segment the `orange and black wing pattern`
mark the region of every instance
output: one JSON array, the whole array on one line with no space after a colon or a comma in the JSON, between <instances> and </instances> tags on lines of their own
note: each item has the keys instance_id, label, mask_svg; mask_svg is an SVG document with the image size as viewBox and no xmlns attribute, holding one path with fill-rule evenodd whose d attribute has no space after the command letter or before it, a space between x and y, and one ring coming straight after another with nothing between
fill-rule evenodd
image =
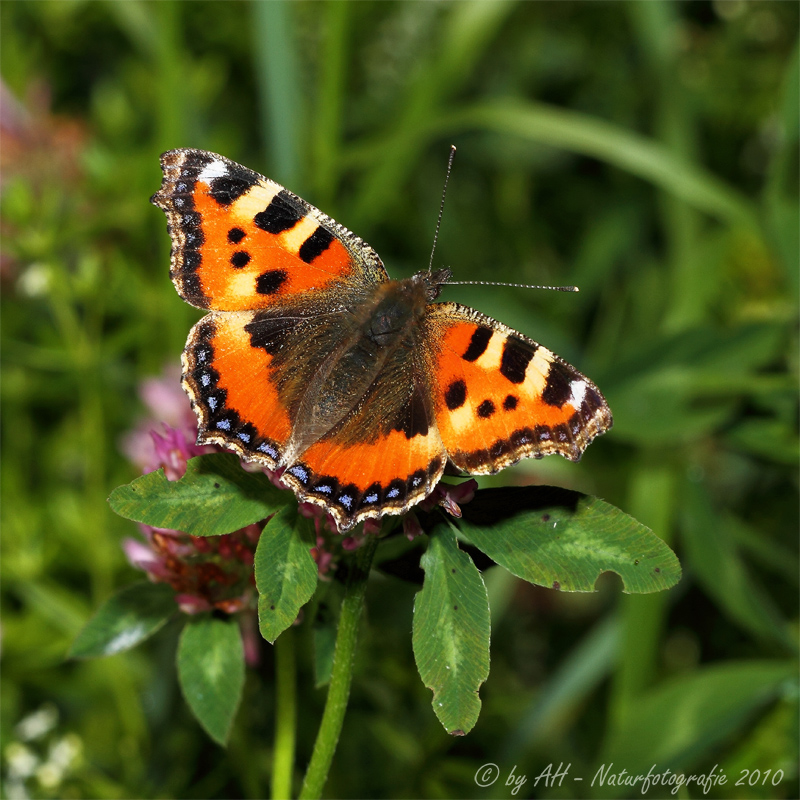
<instances>
[{"instance_id":1,"label":"orange and black wing pattern","mask_svg":"<svg viewBox=\"0 0 800 800\"><path fill-rule=\"evenodd\" d=\"M289 406L276 375L276 355L283 345L288 327L279 321L267 326L259 323L259 312L241 311L208 314L192 328L183 357L183 384L198 418L198 443L219 445L233 450L244 459L256 461L274 470L280 466L283 453L292 433L292 425Z\"/></svg>"},{"instance_id":2,"label":"orange and black wing pattern","mask_svg":"<svg viewBox=\"0 0 800 800\"><path fill-rule=\"evenodd\" d=\"M430 305L424 324L432 398L439 432L450 461L462 471L472 474L495 473L523 458L557 454L577 462L593 438L612 427L612 417L606 401L593 383L553 353L530 339L473 309L452 303Z\"/></svg>"},{"instance_id":3,"label":"orange and black wing pattern","mask_svg":"<svg viewBox=\"0 0 800 800\"><path fill-rule=\"evenodd\" d=\"M369 285L387 280L386 271L377 254L363 241L317 209L273 181L219 155L200 150L177 149L162 155L163 184L151 201L165 211L172 240L171 277L182 299L199 308L226 311L236 311L275 307L306 295L317 299L348 286Z\"/></svg>"},{"instance_id":4,"label":"orange and black wing pattern","mask_svg":"<svg viewBox=\"0 0 800 800\"><path fill-rule=\"evenodd\" d=\"M340 531L348 530L361 520L403 513L431 493L443 474L446 464L446 455L436 424L426 379L416 368L416 353L411 352L404 358L399 358L382 371L357 406L341 425L312 444L284 472L282 480L294 490L300 499L324 506L335 518Z\"/></svg>"},{"instance_id":5,"label":"orange and black wing pattern","mask_svg":"<svg viewBox=\"0 0 800 800\"><path fill-rule=\"evenodd\" d=\"M446 458L429 397L428 382L417 368L415 353L410 350L381 371L365 393L342 418L341 423L307 440L307 426L297 422L316 376L322 372L341 332L323 315L289 319L264 311L211 312L193 327L183 356L184 383L199 419L200 443L221 445L274 470L283 468L282 480L302 500L323 506L335 517L339 530L345 532L365 518L402 513L431 493L444 472ZM345 386L357 376L343 374Z\"/></svg>"}]
</instances>

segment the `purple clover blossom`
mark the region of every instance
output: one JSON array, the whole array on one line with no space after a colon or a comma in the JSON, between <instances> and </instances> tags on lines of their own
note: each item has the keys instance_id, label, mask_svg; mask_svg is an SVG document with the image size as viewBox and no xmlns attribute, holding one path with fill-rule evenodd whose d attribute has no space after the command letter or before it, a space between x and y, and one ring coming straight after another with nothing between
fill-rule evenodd
<instances>
[{"instance_id":1,"label":"purple clover blossom","mask_svg":"<svg viewBox=\"0 0 800 800\"><path fill-rule=\"evenodd\" d=\"M132 565L145 571L152 581L170 584L176 593L176 601L184 613L192 614L217 609L230 614L254 609L257 601L253 569L254 554L262 528L257 523L227 535L208 537L196 537L177 531L139 526L147 543L128 538L122 545Z\"/></svg>"},{"instance_id":2,"label":"purple clover blossom","mask_svg":"<svg viewBox=\"0 0 800 800\"><path fill-rule=\"evenodd\" d=\"M187 460L195 456L220 451L217 447L197 445L197 423L188 398L180 386L180 370L168 366L160 377L144 379L139 390L139 396L149 412L150 417L139 422L134 430L123 437L121 444L122 453L145 474L163 467L169 480L177 480L184 474Z\"/></svg>"},{"instance_id":3,"label":"purple clover blossom","mask_svg":"<svg viewBox=\"0 0 800 800\"><path fill-rule=\"evenodd\" d=\"M258 632L255 617L257 602L253 565L255 551L263 525L255 524L223 536L197 537L178 531L139 525L144 541L131 538L124 539L123 549L129 561L135 568L143 570L152 582L167 583L175 590L175 600L182 612L192 614L213 610L238 614L247 663L255 666L258 662ZM185 473L187 461L194 456L221 451L216 446L198 446L196 420L188 399L180 387L179 372L168 367L160 377L144 381L138 393L153 418L143 420L121 442L123 453L145 474L163 468L168 480L179 480Z\"/></svg>"}]
</instances>

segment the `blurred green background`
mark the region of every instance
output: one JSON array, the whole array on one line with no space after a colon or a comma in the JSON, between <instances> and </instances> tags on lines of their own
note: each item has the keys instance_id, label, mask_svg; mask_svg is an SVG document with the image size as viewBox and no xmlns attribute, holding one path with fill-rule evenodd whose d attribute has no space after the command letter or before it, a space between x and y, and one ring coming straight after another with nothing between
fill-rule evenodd
<instances>
[{"instance_id":1,"label":"blurred green background","mask_svg":"<svg viewBox=\"0 0 800 800\"><path fill-rule=\"evenodd\" d=\"M602 763L636 774L656 765L700 774L719 764L729 779L708 797L797 797L798 458L798 4L779 2L236 2L4 2L0 4L2 96L2 681L3 793L8 798L262 797L268 793L272 740L272 650L264 643L260 668L250 671L229 749L211 744L179 698L173 664L178 625L128 654L94 662L65 662L65 651L83 623L111 592L142 577L126 563L119 542L136 527L109 512L106 495L138 472L119 451L120 438L145 414L136 391L142 380L178 363L187 331L199 314L179 300L169 280L164 215L147 201L160 184L158 155L171 147L215 150L283 183L371 242L396 277L427 267L449 144L459 146L435 263L452 267L455 278L580 285L580 295L501 288L452 287L444 296L478 307L553 349L593 379L609 398L616 425L575 465L556 458L521 464L491 481L553 483L597 494L648 524L678 552L685 570L682 582L667 594L625 597L611 578L593 595L565 595L519 583L497 568L485 572L492 605L492 666L480 721L468 738L452 739L439 726L413 662L410 633L414 586L373 574L349 711L326 794L333 797L510 797L507 774L529 777L519 796L572 798L604 794L589 782ZM300 626L298 778L310 752L325 695L313 686L311 638ZM492 788L477 787L473 775L487 761L498 764L501 778ZM532 782L551 762L571 765L567 780ZM608 796L639 796L629 788L609 790Z\"/></svg>"}]
</instances>

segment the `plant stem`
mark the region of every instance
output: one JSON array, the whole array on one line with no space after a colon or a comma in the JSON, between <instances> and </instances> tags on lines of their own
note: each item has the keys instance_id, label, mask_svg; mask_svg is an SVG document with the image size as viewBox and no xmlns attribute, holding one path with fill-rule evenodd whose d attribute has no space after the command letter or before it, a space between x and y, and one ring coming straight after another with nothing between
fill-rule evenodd
<instances>
[{"instance_id":1,"label":"plant stem","mask_svg":"<svg viewBox=\"0 0 800 800\"><path fill-rule=\"evenodd\" d=\"M295 642L294 630L291 626L275 641L276 697L275 742L274 749L271 794L273 800L288 800L292 795L292 776L295 752L296 728L296 687Z\"/></svg>"},{"instance_id":2,"label":"plant stem","mask_svg":"<svg viewBox=\"0 0 800 800\"><path fill-rule=\"evenodd\" d=\"M348 701L359 621L371 563L378 543L378 538L371 535L357 553L348 578L346 593L342 605L335 648L332 672L325 708L312 755L300 794L301 800L317 800L321 797L340 735Z\"/></svg>"}]
</instances>

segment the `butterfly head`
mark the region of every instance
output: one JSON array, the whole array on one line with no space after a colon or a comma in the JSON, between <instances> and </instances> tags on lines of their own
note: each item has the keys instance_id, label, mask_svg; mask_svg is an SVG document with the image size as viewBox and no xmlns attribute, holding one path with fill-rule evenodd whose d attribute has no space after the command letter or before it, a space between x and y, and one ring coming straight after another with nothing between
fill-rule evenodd
<instances>
[{"instance_id":1,"label":"butterfly head","mask_svg":"<svg viewBox=\"0 0 800 800\"><path fill-rule=\"evenodd\" d=\"M428 302L432 302L437 299L441 292L444 285L448 283L452 275L451 269L443 268L432 272L425 271L416 274L415 278L423 283L425 287L426 298Z\"/></svg>"}]
</instances>

